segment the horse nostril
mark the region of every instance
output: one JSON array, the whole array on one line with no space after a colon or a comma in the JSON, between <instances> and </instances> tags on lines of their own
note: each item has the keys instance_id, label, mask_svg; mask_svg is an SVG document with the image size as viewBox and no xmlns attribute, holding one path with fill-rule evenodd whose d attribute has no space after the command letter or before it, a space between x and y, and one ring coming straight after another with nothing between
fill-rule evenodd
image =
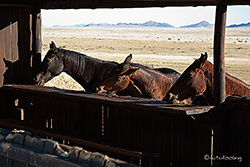
<instances>
[{"instance_id":1,"label":"horse nostril","mask_svg":"<svg viewBox=\"0 0 250 167\"><path fill-rule=\"evenodd\" d=\"M34 77L32 81L34 84L37 84L39 79L36 77Z\"/></svg>"},{"instance_id":2,"label":"horse nostril","mask_svg":"<svg viewBox=\"0 0 250 167\"><path fill-rule=\"evenodd\" d=\"M41 79L38 83L39 86L43 86L44 85L44 81L42 80Z\"/></svg>"},{"instance_id":3,"label":"horse nostril","mask_svg":"<svg viewBox=\"0 0 250 167\"><path fill-rule=\"evenodd\" d=\"M176 99L173 99L172 102L172 104L180 104L180 101Z\"/></svg>"},{"instance_id":4,"label":"horse nostril","mask_svg":"<svg viewBox=\"0 0 250 167\"><path fill-rule=\"evenodd\" d=\"M170 104L178 104L179 102L178 97L179 96L172 93L168 93L165 98L166 102Z\"/></svg>"},{"instance_id":5,"label":"horse nostril","mask_svg":"<svg viewBox=\"0 0 250 167\"><path fill-rule=\"evenodd\" d=\"M174 104L173 99L168 99L165 101L169 104Z\"/></svg>"},{"instance_id":6,"label":"horse nostril","mask_svg":"<svg viewBox=\"0 0 250 167\"><path fill-rule=\"evenodd\" d=\"M96 92L98 92L102 89L99 87L98 87L96 88Z\"/></svg>"},{"instance_id":7,"label":"horse nostril","mask_svg":"<svg viewBox=\"0 0 250 167\"><path fill-rule=\"evenodd\" d=\"M106 86L100 86L96 88L96 92L99 94L106 93L107 91L103 88Z\"/></svg>"}]
</instances>

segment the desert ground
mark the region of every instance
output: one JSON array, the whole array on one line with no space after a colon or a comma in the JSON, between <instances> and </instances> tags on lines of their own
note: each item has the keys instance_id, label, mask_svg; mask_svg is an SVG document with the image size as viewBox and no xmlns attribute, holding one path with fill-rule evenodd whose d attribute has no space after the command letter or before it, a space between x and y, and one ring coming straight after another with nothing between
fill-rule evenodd
<instances>
[{"instance_id":1,"label":"desert ground","mask_svg":"<svg viewBox=\"0 0 250 167\"><path fill-rule=\"evenodd\" d=\"M48 50L50 41L54 41L57 46L62 48L79 52L99 59L122 62L127 55L132 53L133 57L132 62L139 63L152 67L165 67L172 68L182 73L194 60L199 57L201 53L207 52L209 56L208 60L213 62L213 48L214 28L165 28L125 27L83 27L81 28L42 28L42 56L44 56ZM225 58L226 68L226 72L249 84L250 82L250 28L227 28L226 33ZM47 86L51 86L63 89L82 90L84 89L70 77L67 74L63 73L45 84Z\"/></svg>"}]
</instances>

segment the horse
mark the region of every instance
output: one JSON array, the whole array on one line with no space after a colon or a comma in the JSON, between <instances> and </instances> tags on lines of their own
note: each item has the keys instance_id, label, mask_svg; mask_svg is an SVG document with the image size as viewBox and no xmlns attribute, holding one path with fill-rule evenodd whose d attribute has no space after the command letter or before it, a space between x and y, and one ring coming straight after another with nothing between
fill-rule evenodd
<instances>
[{"instance_id":1,"label":"horse","mask_svg":"<svg viewBox=\"0 0 250 167\"><path fill-rule=\"evenodd\" d=\"M76 52L56 47L55 43L52 41L50 44L50 48L46 54L40 66L39 71L34 79L34 84L39 85L43 85L50 80L55 77L59 75L63 72L65 72L78 82L85 90L85 91L96 92L96 84L110 73L110 70L118 65L118 63L113 61L107 61L101 60ZM137 94L137 91L129 86L127 89L121 92L117 92L117 94L122 95L132 95ZM172 69L160 68L158 70L163 72L170 73Z\"/></svg>"},{"instance_id":2,"label":"horse","mask_svg":"<svg viewBox=\"0 0 250 167\"><path fill-rule=\"evenodd\" d=\"M205 54L201 54L200 58L195 60L181 75L168 92L164 100L170 103L186 100L184 99L191 99L188 104L209 105L214 105L213 96L214 98L214 67L212 63L206 60L208 56L205 51ZM226 73L225 78L225 89L226 95L238 95L250 97L250 86L237 78Z\"/></svg>"},{"instance_id":3,"label":"horse","mask_svg":"<svg viewBox=\"0 0 250 167\"><path fill-rule=\"evenodd\" d=\"M129 86L137 92L136 96L147 98L152 98L158 100L162 100L165 96L168 91L181 74L172 69L160 68L156 70L139 64L131 63L132 56L131 54L126 57L123 63L117 65L111 70L110 74L98 83L96 87L99 87L98 93L109 93L113 91L117 90L121 91L125 89Z\"/></svg>"},{"instance_id":4,"label":"horse","mask_svg":"<svg viewBox=\"0 0 250 167\"><path fill-rule=\"evenodd\" d=\"M61 48L57 48L53 40L50 44L50 49L46 54L40 66L40 69L35 78L35 84L40 85L44 85L48 81L63 72L65 72L78 82L86 91L95 91L96 89L94 86L97 82L104 78L109 72L111 68L115 67L118 63L111 61L107 61L101 60L87 56L87 55L72 51L63 49Z\"/></svg>"}]
</instances>

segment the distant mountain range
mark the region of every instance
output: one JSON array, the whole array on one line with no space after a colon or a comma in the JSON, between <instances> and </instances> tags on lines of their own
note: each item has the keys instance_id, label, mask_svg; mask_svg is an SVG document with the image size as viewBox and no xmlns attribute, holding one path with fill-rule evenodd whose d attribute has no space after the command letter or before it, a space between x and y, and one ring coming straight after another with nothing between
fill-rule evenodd
<instances>
[{"instance_id":1,"label":"distant mountain range","mask_svg":"<svg viewBox=\"0 0 250 167\"><path fill-rule=\"evenodd\" d=\"M52 27L83 27L100 26L121 26L119 27L125 26L123 27L127 26L136 27L136 26L153 27L175 27L167 23L163 23L151 21L147 21L149 22L141 23L122 23L122 22L115 24L103 23L93 24L95 23L85 24L80 24L69 26L65 26L55 25Z\"/></svg>"},{"instance_id":2,"label":"distant mountain range","mask_svg":"<svg viewBox=\"0 0 250 167\"><path fill-rule=\"evenodd\" d=\"M95 23L85 24L79 24L67 26L55 25L52 27L83 27L100 26L104 26L121 27L166 27L171 28L175 27L167 23L163 23L152 21L147 21L149 22L141 23L122 23L122 22L115 24L103 23L93 24ZM199 23L182 26L178 27L181 28L191 28L204 27L209 28L214 26L214 24L210 24L210 23L204 20L204 21L199 22ZM235 24L228 26L227 27L227 28L242 27L250 27L250 21L249 23Z\"/></svg>"},{"instance_id":3,"label":"distant mountain range","mask_svg":"<svg viewBox=\"0 0 250 167\"><path fill-rule=\"evenodd\" d=\"M175 27L167 23L163 23L152 21L147 21L149 22L141 23L119 23L115 25L120 26L138 26L153 27Z\"/></svg>"},{"instance_id":4,"label":"distant mountain range","mask_svg":"<svg viewBox=\"0 0 250 167\"><path fill-rule=\"evenodd\" d=\"M230 28L243 27L250 27L250 22L246 23L238 24L233 24L229 26L226 27Z\"/></svg>"}]
</instances>

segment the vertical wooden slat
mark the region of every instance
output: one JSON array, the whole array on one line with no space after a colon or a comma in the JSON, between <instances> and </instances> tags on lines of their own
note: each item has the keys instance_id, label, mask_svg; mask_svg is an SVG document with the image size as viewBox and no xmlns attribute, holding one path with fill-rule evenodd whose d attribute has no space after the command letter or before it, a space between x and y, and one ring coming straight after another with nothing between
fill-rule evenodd
<instances>
[{"instance_id":1,"label":"vertical wooden slat","mask_svg":"<svg viewBox=\"0 0 250 167\"><path fill-rule=\"evenodd\" d=\"M11 8L5 7L7 8L0 7L0 21L1 19L0 28L0 59L0 87L4 84L9 84L13 83L18 84L23 84L30 80L29 74L31 73L29 56L30 54L29 39L30 35L29 22L29 17L30 9L22 8Z\"/></svg>"},{"instance_id":2,"label":"vertical wooden slat","mask_svg":"<svg viewBox=\"0 0 250 167\"><path fill-rule=\"evenodd\" d=\"M218 4L216 10L215 30L214 39L214 93L215 105L218 106L223 102L225 101L225 55L224 51L225 47L225 37L226 25L227 5L227 0L220 0Z\"/></svg>"},{"instance_id":3,"label":"vertical wooden slat","mask_svg":"<svg viewBox=\"0 0 250 167\"><path fill-rule=\"evenodd\" d=\"M20 13L24 13L19 15L18 29L19 29L18 37L19 37L18 41L19 59L19 63L21 74L20 76L22 77L21 83L24 84L26 84L30 82L32 78L31 61L30 56L31 58L31 50L30 46L31 42L30 40L31 36L31 32L30 25L31 24L30 17L31 10L25 10L25 13L24 11L20 11Z\"/></svg>"},{"instance_id":4,"label":"vertical wooden slat","mask_svg":"<svg viewBox=\"0 0 250 167\"><path fill-rule=\"evenodd\" d=\"M33 1L32 16L32 76L34 77L38 70L39 65L41 61L41 25L41 4L40 0L35 0Z\"/></svg>"},{"instance_id":5,"label":"vertical wooden slat","mask_svg":"<svg viewBox=\"0 0 250 167\"><path fill-rule=\"evenodd\" d=\"M226 24L227 4L227 0L220 0L216 8L215 33L214 31L214 103L216 107L219 111L222 111L221 106L220 104L225 101L225 55L224 51L225 47L225 36ZM215 140L214 144L213 155L221 155L226 146L221 144L225 139L224 135L221 135L225 133L223 125L221 125L215 128L214 142ZM220 161L212 161L213 166L220 166L222 162Z\"/></svg>"},{"instance_id":6,"label":"vertical wooden slat","mask_svg":"<svg viewBox=\"0 0 250 167\"><path fill-rule=\"evenodd\" d=\"M95 99L82 98L54 92L18 90L13 90L18 97L23 103L19 107L23 108L26 113L26 118L22 122L33 128L45 129L46 120L48 120L48 131L57 134L65 135L67 141L67 136L93 140L99 143L110 144L114 146L131 150L141 151L145 153L156 153L160 156L157 158L151 154L145 154L152 157L142 157L142 166L206 166L210 166L210 161L204 161L204 155L209 154L211 149L211 145L210 127L208 124L206 129L199 120L195 120L184 114L176 114L169 112L170 108L163 111L157 111L157 107L152 111L152 107L146 108L136 107L127 103L122 106L112 101L98 101ZM111 153L112 157L124 160L128 162L132 160L135 164L139 164L139 157L132 158L133 155L126 155ZM104 117L104 137L102 134L102 109L105 108ZM247 152L240 144L237 150ZM53 129L50 128L50 119L53 118ZM99 151L110 155L109 151L104 149ZM77 125L82 126L80 132ZM35 86L34 89L44 89ZM109 113L107 117L107 109L109 106ZM242 132L237 134L244 136ZM244 122L248 122L247 118ZM231 137L235 141L239 141ZM70 140L74 142L77 140ZM78 111L83 113L77 113Z\"/></svg>"},{"instance_id":7,"label":"vertical wooden slat","mask_svg":"<svg viewBox=\"0 0 250 167\"><path fill-rule=\"evenodd\" d=\"M8 61L10 55L9 50L10 52L10 34L9 21L11 17L10 15L11 11L7 8L2 8L1 6L0 11L0 21L1 19L0 26L0 62L0 88L4 83L6 79L8 79L6 75L4 78L4 76L6 72L7 67L6 66L6 58Z\"/></svg>"}]
</instances>

